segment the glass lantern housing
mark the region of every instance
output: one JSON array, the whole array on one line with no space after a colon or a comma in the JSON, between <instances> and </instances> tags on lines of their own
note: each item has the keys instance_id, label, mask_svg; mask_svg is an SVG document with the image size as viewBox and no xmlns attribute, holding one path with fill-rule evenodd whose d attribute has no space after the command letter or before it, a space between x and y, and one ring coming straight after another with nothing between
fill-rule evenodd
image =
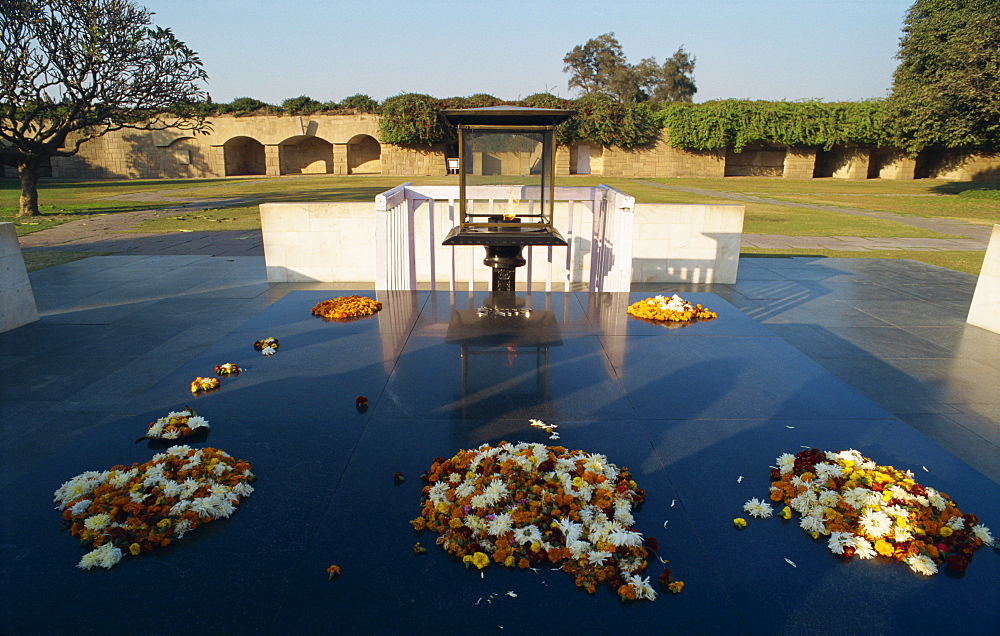
<instances>
[{"instance_id":1,"label":"glass lantern housing","mask_svg":"<svg viewBox=\"0 0 1000 636\"><path fill-rule=\"evenodd\" d=\"M571 116L572 110L500 106L483 108L442 110L442 115L457 128L459 156L460 223L444 239L444 245L566 245L565 241L553 225L556 125Z\"/></svg>"}]
</instances>

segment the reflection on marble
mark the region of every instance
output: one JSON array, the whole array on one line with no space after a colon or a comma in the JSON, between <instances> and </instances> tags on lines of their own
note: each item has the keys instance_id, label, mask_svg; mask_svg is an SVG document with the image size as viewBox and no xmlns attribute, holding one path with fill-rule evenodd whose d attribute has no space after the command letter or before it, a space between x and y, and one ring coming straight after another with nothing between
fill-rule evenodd
<instances>
[{"instance_id":1,"label":"reflection on marble","mask_svg":"<svg viewBox=\"0 0 1000 636\"><path fill-rule=\"evenodd\" d=\"M918 480L947 492L964 509L1000 531L1000 488L882 409L718 296L696 292L681 294L718 312L720 318L673 330L631 319L624 312L628 303L652 294L533 293L522 298L532 316L478 316L486 292L377 292L385 308L373 318L344 323L326 322L308 315L314 303L352 291L291 291L137 397L117 416L94 411L81 442L58 445L1 483L0 495L16 515L0 527L0 591L8 602L0 613L0 631L7 633L198 633L212 631L389 633L550 632L843 632L990 631L999 623L992 592L1000 575L1000 560L983 549L963 578L917 576L895 563L838 559L796 527L776 520L753 522L740 533L731 526L746 499L768 495L768 467L777 455L806 446L834 450L853 446L878 462L918 470ZM499 440L550 443L529 417L556 424L564 447L606 454L612 462L631 469L648 500L635 514L638 531L658 538L662 556L687 588L651 603L623 604L605 590L588 596L561 572L508 570L492 566L481 577L433 546L434 536L414 533L406 521L418 515L422 473L435 458ZM125 560L110 572L84 572L73 567L83 552L63 531L49 501L58 485L80 472L148 460L155 449L132 442L153 418L186 405L194 406L213 426L206 442L253 463L256 490L230 519L197 530L159 554ZM211 394L191 396L186 386L224 361L247 369ZM252 349L254 339L278 337L277 354L267 359ZM180 590L176 599L157 606L149 600L156 590ZM342 577L330 583L324 571L331 563L342 566ZM369 408L361 413L353 403L358 395L368 396ZM432 548L425 556L412 553L415 540ZM25 435L57 435L41 426ZM648 572L654 580L662 567L654 560ZM963 611L924 611L928 604Z\"/></svg>"}]
</instances>

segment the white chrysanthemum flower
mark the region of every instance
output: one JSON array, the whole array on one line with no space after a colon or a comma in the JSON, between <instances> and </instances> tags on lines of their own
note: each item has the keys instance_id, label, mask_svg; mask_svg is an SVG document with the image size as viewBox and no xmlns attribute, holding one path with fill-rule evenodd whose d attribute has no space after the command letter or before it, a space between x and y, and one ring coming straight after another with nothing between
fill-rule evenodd
<instances>
[{"instance_id":1,"label":"white chrysanthemum flower","mask_svg":"<svg viewBox=\"0 0 1000 636\"><path fill-rule=\"evenodd\" d=\"M946 525L954 530L959 530L963 528L965 524L963 516L956 516L949 519Z\"/></svg>"},{"instance_id":2,"label":"white chrysanthemum flower","mask_svg":"<svg viewBox=\"0 0 1000 636\"><path fill-rule=\"evenodd\" d=\"M254 490L252 486L245 482L240 482L235 486L233 487L232 492L237 495L243 497L249 496Z\"/></svg>"},{"instance_id":3,"label":"white chrysanthemum flower","mask_svg":"<svg viewBox=\"0 0 1000 636\"><path fill-rule=\"evenodd\" d=\"M745 512L756 518L768 518L772 515L773 511L772 507L769 503L753 498L744 504L743 508Z\"/></svg>"},{"instance_id":4,"label":"white chrysanthemum flower","mask_svg":"<svg viewBox=\"0 0 1000 636\"><path fill-rule=\"evenodd\" d=\"M569 551L572 558L575 559L579 559L584 557L589 554L593 547L591 543L582 540L574 539L566 541L566 546Z\"/></svg>"},{"instance_id":5,"label":"white chrysanthemum flower","mask_svg":"<svg viewBox=\"0 0 1000 636\"><path fill-rule=\"evenodd\" d=\"M169 512L170 516L178 516L187 510L190 506L191 501L185 500L181 500L172 506Z\"/></svg>"},{"instance_id":6,"label":"white chrysanthemum flower","mask_svg":"<svg viewBox=\"0 0 1000 636\"><path fill-rule=\"evenodd\" d=\"M188 452L191 450L191 447L186 445L175 445L167 449L166 454L175 457L186 457Z\"/></svg>"},{"instance_id":7,"label":"white chrysanthemum flower","mask_svg":"<svg viewBox=\"0 0 1000 636\"><path fill-rule=\"evenodd\" d=\"M862 458L862 460L858 462L858 467L862 470L866 470L870 471L878 468L877 464L873 461L866 459Z\"/></svg>"},{"instance_id":8,"label":"white chrysanthemum flower","mask_svg":"<svg viewBox=\"0 0 1000 636\"><path fill-rule=\"evenodd\" d=\"M864 538L854 535L852 539L856 555L861 559L869 559L874 558L877 554L871 542Z\"/></svg>"},{"instance_id":9,"label":"white chrysanthemum flower","mask_svg":"<svg viewBox=\"0 0 1000 636\"><path fill-rule=\"evenodd\" d=\"M893 523L889 516L880 511L875 511L871 509L865 509L862 513L859 519L859 523L867 536L873 539L878 539L884 537L892 529Z\"/></svg>"},{"instance_id":10,"label":"white chrysanthemum flower","mask_svg":"<svg viewBox=\"0 0 1000 636\"><path fill-rule=\"evenodd\" d=\"M631 502L627 500L619 500L615 502L614 511L614 519L625 526L632 526L635 522L633 515L631 513Z\"/></svg>"},{"instance_id":11,"label":"white chrysanthemum flower","mask_svg":"<svg viewBox=\"0 0 1000 636\"><path fill-rule=\"evenodd\" d=\"M211 501L206 496L192 500L188 509L198 514L200 518L207 518L213 516L213 509L214 507Z\"/></svg>"},{"instance_id":12,"label":"white chrysanthemum flower","mask_svg":"<svg viewBox=\"0 0 1000 636\"><path fill-rule=\"evenodd\" d=\"M779 471L783 475L793 471L795 456L788 453L784 453L776 459L776 465Z\"/></svg>"},{"instance_id":13,"label":"white chrysanthemum flower","mask_svg":"<svg viewBox=\"0 0 1000 636\"><path fill-rule=\"evenodd\" d=\"M561 517L557 523L558 528L567 542L579 538L583 529L583 525L572 521L569 517Z\"/></svg>"},{"instance_id":14,"label":"white chrysanthemum flower","mask_svg":"<svg viewBox=\"0 0 1000 636\"><path fill-rule=\"evenodd\" d=\"M857 510L872 505L876 505L880 498L878 494L866 488L858 487L854 487L845 491L842 496L843 501Z\"/></svg>"},{"instance_id":15,"label":"white chrysanthemum flower","mask_svg":"<svg viewBox=\"0 0 1000 636\"><path fill-rule=\"evenodd\" d=\"M637 599L646 599L651 601L655 599L657 595L655 591L652 587L649 581L649 577L642 578L637 574L628 576L627 583L635 589Z\"/></svg>"},{"instance_id":16,"label":"white chrysanthemum flower","mask_svg":"<svg viewBox=\"0 0 1000 636\"><path fill-rule=\"evenodd\" d=\"M472 497L470 501L470 506L473 508L486 508L489 504L485 495L480 494Z\"/></svg>"},{"instance_id":17,"label":"white chrysanthemum flower","mask_svg":"<svg viewBox=\"0 0 1000 636\"><path fill-rule=\"evenodd\" d=\"M120 488L137 475L138 471L137 469L133 469L126 471L112 471L112 474L109 476L108 483L117 488Z\"/></svg>"},{"instance_id":18,"label":"white chrysanthemum flower","mask_svg":"<svg viewBox=\"0 0 1000 636\"><path fill-rule=\"evenodd\" d=\"M270 356L273 355L276 351L277 350L273 347L269 346L264 346L261 351L262 355L266 356Z\"/></svg>"},{"instance_id":19,"label":"white chrysanthemum flower","mask_svg":"<svg viewBox=\"0 0 1000 636\"><path fill-rule=\"evenodd\" d=\"M912 540L914 538L912 534L906 529L900 526L896 526L893 532L894 538L896 542L904 542Z\"/></svg>"},{"instance_id":20,"label":"white chrysanthemum flower","mask_svg":"<svg viewBox=\"0 0 1000 636\"><path fill-rule=\"evenodd\" d=\"M450 489L448 483L444 482L436 482L430 489L428 495L430 500L435 506L446 501L446 495Z\"/></svg>"},{"instance_id":21,"label":"white chrysanthemum flower","mask_svg":"<svg viewBox=\"0 0 1000 636\"><path fill-rule=\"evenodd\" d=\"M808 532L814 532L822 534L826 534L828 531L822 515L812 514L801 516L799 525L804 530Z\"/></svg>"},{"instance_id":22,"label":"white chrysanthemum flower","mask_svg":"<svg viewBox=\"0 0 1000 636\"><path fill-rule=\"evenodd\" d=\"M912 496L903 488L899 485L893 484L887 489L893 499L899 500L907 502L911 500Z\"/></svg>"},{"instance_id":23,"label":"white chrysanthemum flower","mask_svg":"<svg viewBox=\"0 0 1000 636\"><path fill-rule=\"evenodd\" d=\"M931 558L925 555L920 554L906 558L904 561L914 572L928 576L936 574L938 570L937 566Z\"/></svg>"},{"instance_id":24,"label":"white chrysanthemum flower","mask_svg":"<svg viewBox=\"0 0 1000 636\"><path fill-rule=\"evenodd\" d=\"M109 568L115 565L122 557L122 553L120 549L114 547L110 544L105 544L88 553L83 556L77 567L88 570L95 566Z\"/></svg>"},{"instance_id":25,"label":"white chrysanthemum flower","mask_svg":"<svg viewBox=\"0 0 1000 636\"><path fill-rule=\"evenodd\" d=\"M174 524L173 530L176 535L178 539L183 537L186 532L190 529L191 524L189 520L185 519L181 519L181 520Z\"/></svg>"},{"instance_id":26,"label":"white chrysanthemum flower","mask_svg":"<svg viewBox=\"0 0 1000 636\"><path fill-rule=\"evenodd\" d=\"M145 493L140 490L138 491L129 491L129 497L132 503L142 503L147 496Z\"/></svg>"},{"instance_id":27,"label":"white chrysanthemum flower","mask_svg":"<svg viewBox=\"0 0 1000 636\"><path fill-rule=\"evenodd\" d=\"M171 440L180 438L180 431L176 429L173 429L162 433L162 438L166 440Z\"/></svg>"},{"instance_id":28,"label":"white chrysanthemum flower","mask_svg":"<svg viewBox=\"0 0 1000 636\"><path fill-rule=\"evenodd\" d=\"M195 491L197 491L201 484L197 481L191 478L187 478L185 481L180 484L182 489L181 493L181 497L186 498L191 497Z\"/></svg>"},{"instance_id":29,"label":"white chrysanthemum flower","mask_svg":"<svg viewBox=\"0 0 1000 636\"><path fill-rule=\"evenodd\" d=\"M109 515L102 513L86 518L83 525L89 530L94 531L100 531L109 525L111 521Z\"/></svg>"},{"instance_id":30,"label":"white chrysanthemum flower","mask_svg":"<svg viewBox=\"0 0 1000 636\"><path fill-rule=\"evenodd\" d=\"M455 489L456 495L459 499L463 499L472 496L476 489L475 485L471 480L467 480L462 483L457 487Z\"/></svg>"},{"instance_id":31,"label":"white chrysanthemum flower","mask_svg":"<svg viewBox=\"0 0 1000 636\"><path fill-rule=\"evenodd\" d=\"M823 462L815 465L814 468L815 474L822 480L839 477L843 475L843 469L838 465L834 463L829 463Z\"/></svg>"},{"instance_id":32,"label":"white chrysanthemum flower","mask_svg":"<svg viewBox=\"0 0 1000 636\"><path fill-rule=\"evenodd\" d=\"M601 551L592 551L587 554L587 558L590 565L599 565L609 558L613 556L612 553L605 551Z\"/></svg>"},{"instance_id":33,"label":"white chrysanthemum flower","mask_svg":"<svg viewBox=\"0 0 1000 636\"><path fill-rule=\"evenodd\" d=\"M891 505L887 506L883 506L882 511L887 515L894 518L903 518L904 520L908 517L909 511L905 508L901 506L895 505Z\"/></svg>"},{"instance_id":34,"label":"white chrysanthemum flower","mask_svg":"<svg viewBox=\"0 0 1000 636\"><path fill-rule=\"evenodd\" d=\"M817 498L817 503L824 508L834 508L840 501L840 494L836 491L827 489L823 489L819 491Z\"/></svg>"},{"instance_id":35,"label":"white chrysanthemum flower","mask_svg":"<svg viewBox=\"0 0 1000 636\"><path fill-rule=\"evenodd\" d=\"M810 513L815 508L819 506L818 501L818 497L815 491L807 490L790 500L789 504L792 509L801 514L806 515Z\"/></svg>"},{"instance_id":36,"label":"white chrysanthemum flower","mask_svg":"<svg viewBox=\"0 0 1000 636\"><path fill-rule=\"evenodd\" d=\"M852 533L835 531L837 532L831 532L828 542L828 547L830 551L836 554L843 554L845 548L853 546L853 539L854 535Z\"/></svg>"},{"instance_id":37,"label":"white chrysanthemum flower","mask_svg":"<svg viewBox=\"0 0 1000 636\"><path fill-rule=\"evenodd\" d=\"M513 533L514 541L520 544L530 544L535 542L535 533L539 532L535 526L527 525L528 526L518 527L513 529Z\"/></svg>"},{"instance_id":38,"label":"white chrysanthemum flower","mask_svg":"<svg viewBox=\"0 0 1000 636\"><path fill-rule=\"evenodd\" d=\"M227 498L220 498L212 497L212 515L217 518L227 518L235 512L236 508L232 501Z\"/></svg>"},{"instance_id":39,"label":"white chrysanthemum flower","mask_svg":"<svg viewBox=\"0 0 1000 636\"><path fill-rule=\"evenodd\" d=\"M70 502L90 494L100 485L104 482L103 474L95 471L86 471L63 484L55 493L55 497L54 501L61 504L59 508L64 508Z\"/></svg>"},{"instance_id":40,"label":"white chrysanthemum flower","mask_svg":"<svg viewBox=\"0 0 1000 636\"><path fill-rule=\"evenodd\" d=\"M451 484L456 484L462 481L462 477L458 472L454 472L449 475L448 480Z\"/></svg>"},{"instance_id":41,"label":"white chrysanthemum flower","mask_svg":"<svg viewBox=\"0 0 1000 636\"><path fill-rule=\"evenodd\" d=\"M946 506L946 500L935 490L931 488L926 488L928 501L930 505L940 511L944 510Z\"/></svg>"},{"instance_id":42,"label":"white chrysanthemum flower","mask_svg":"<svg viewBox=\"0 0 1000 636\"><path fill-rule=\"evenodd\" d=\"M92 504L92 500L86 499L76 502L70 509L71 514L75 516L81 515L87 512L88 508Z\"/></svg>"},{"instance_id":43,"label":"white chrysanthemum flower","mask_svg":"<svg viewBox=\"0 0 1000 636\"><path fill-rule=\"evenodd\" d=\"M865 460L864 456L858 451L854 449L849 449L831 454L838 460L847 462L848 461L858 464L864 462ZM831 453L827 453L828 458Z\"/></svg>"},{"instance_id":44,"label":"white chrysanthemum flower","mask_svg":"<svg viewBox=\"0 0 1000 636\"><path fill-rule=\"evenodd\" d=\"M639 547L643 545L643 541L642 536L638 533L626 530L615 530L608 535L608 542L617 547L629 546L630 547Z\"/></svg>"},{"instance_id":45,"label":"white chrysanthemum flower","mask_svg":"<svg viewBox=\"0 0 1000 636\"><path fill-rule=\"evenodd\" d=\"M147 430L146 436L150 438L156 438L160 436L163 432L166 422L158 420Z\"/></svg>"},{"instance_id":46,"label":"white chrysanthemum flower","mask_svg":"<svg viewBox=\"0 0 1000 636\"><path fill-rule=\"evenodd\" d=\"M985 545L990 546L994 544L994 540L990 533L990 530L985 526L979 524L972 526L971 530L974 535L982 541Z\"/></svg>"},{"instance_id":47,"label":"white chrysanthemum flower","mask_svg":"<svg viewBox=\"0 0 1000 636\"><path fill-rule=\"evenodd\" d=\"M181 486L176 481L170 480L165 480L162 485L162 491L164 495L169 498L175 498L179 496L181 492Z\"/></svg>"},{"instance_id":48,"label":"white chrysanthemum flower","mask_svg":"<svg viewBox=\"0 0 1000 636\"><path fill-rule=\"evenodd\" d=\"M511 515L508 511L495 516L494 519L487 521L487 532L494 536L500 536L511 530L513 526L513 520Z\"/></svg>"}]
</instances>

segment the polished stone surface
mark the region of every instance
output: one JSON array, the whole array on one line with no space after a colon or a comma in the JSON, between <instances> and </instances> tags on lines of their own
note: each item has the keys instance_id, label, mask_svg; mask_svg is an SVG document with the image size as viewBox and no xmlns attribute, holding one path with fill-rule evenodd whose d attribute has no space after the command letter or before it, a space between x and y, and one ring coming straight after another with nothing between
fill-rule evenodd
<instances>
[{"instance_id":1,"label":"polished stone surface","mask_svg":"<svg viewBox=\"0 0 1000 636\"><path fill-rule=\"evenodd\" d=\"M741 533L731 526L746 499L768 495L768 467L777 455L811 445L828 450L855 447L878 462L916 471L918 481L940 489L1000 531L1000 487L916 430L942 430L942 420L901 421L881 403L863 395L826 367L845 367L916 402L920 392L903 373L878 374L891 364L933 380L941 345L880 339L863 306L805 291L821 277L811 270L790 289L842 310L838 329L786 320L795 300L770 303L721 287L717 293L671 289L720 313L717 320L671 329L628 318L623 307L650 294L521 293L537 322L531 333L500 320L477 336L474 315L486 295L426 291L377 294L386 306L376 317L344 323L323 321L308 314L314 303L351 290L310 289L262 296L233 294L201 306L185 297L137 309L150 317L145 325L37 323L14 331L23 338L3 340L4 457L0 493L15 521L0 525L2 553L0 630L4 633L371 633L570 632L852 633L993 632L1000 618L994 599L1000 560L991 549L980 550L965 577L919 577L897 563L837 559L795 526L775 519L753 522ZM565 447L599 453L632 470L648 499L635 516L638 531L659 538L662 556L687 588L651 603L622 604L605 589L590 597L561 572L488 569L483 577L462 567L406 522L419 514L420 475L436 457L499 440L548 442L528 417L555 423ZM232 518L201 527L166 550L122 562L111 571L81 571L74 566L84 552L61 528L50 498L59 484L81 472L148 460L159 445L132 442L154 417L189 404L213 425L205 442L253 463L256 489ZM966 412L970 403L995 419L991 399L952 379L944 402L928 403L968 434L993 435L988 421ZM226 361L247 369L213 393L191 396L187 384ZM177 334L172 344L185 352L170 359L168 343L149 335L189 310L202 329ZM128 396L89 381L143 368L159 369L150 384L130 383ZM71 338L101 341L86 364L58 357ZM779 274L754 262L750 296L769 296L760 283ZM828 270L824 283L851 298L845 278L868 275ZM281 341L277 354L266 358L252 349L252 341L271 336ZM46 370L36 350L47 350L62 371ZM340 579L327 582L325 568L334 562L344 569ZM95 305L88 321L109 320L109 311ZM991 369L988 363L962 357L959 364ZM354 408L358 394L371 400L366 412ZM431 548L427 555L412 554L415 540Z\"/></svg>"}]
</instances>

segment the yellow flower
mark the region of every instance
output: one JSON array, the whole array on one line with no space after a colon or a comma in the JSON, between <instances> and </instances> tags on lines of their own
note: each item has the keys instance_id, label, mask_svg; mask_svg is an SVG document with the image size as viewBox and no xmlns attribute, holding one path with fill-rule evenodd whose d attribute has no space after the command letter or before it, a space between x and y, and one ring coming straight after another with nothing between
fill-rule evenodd
<instances>
[{"instance_id":1,"label":"yellow flower","mask_svg":"<svg viewBox=\"0 0 1000 636\"><path fill-rule=\"evenodd\" d=\"M790 519L792 511L789 506L785 506L778 514L779 517L786 520Z\"/></svg>"},{"instance_id":2,"label":"yellow flower","mask_svg":"<svg viewBox=\"0 0 1000 636\"><path fill-rule=\"evenodd\" d=\"M515 561L514 557L512 556L508 556L504 561L504 565L507 567L514 567Z\"/></svg>"},{"instance_id":3,"label":"yellow flower","mask_svg":"<svg viewBox=\"0 0 1000 636\"><path fill-rule=\"evenodd\" d=\"M472 558L472 563L480 570L484 568L488 565L490 561L489 556L482 552L475 552Z\"/></svg>"},{"instance_id":4,"label":"yellow flower","mask_svg":"<svg viewBox=\"0 0 1000 636\"><path fill-rule=\"evenodd\" d=\"M878 539L875 543L875 549L880 555L892 557L894 550L893 545L883 539Z\"/></svg>"},{"instance_id":5,"label":"yellow flower","mask_svg":"<svg viewBox=\"0 0 1000 636\"><path fill-rule=\"evenodd\" d=\"M450 510L448 504L442 501L437 504L436 509L438 512L442 513L446 513Z\"/></svg>"},{"instance_id":6,"label":"yellow flower","mask_svg":"<svg viewBox=\"0 0 1000 636\"><path fill-rule=\"evenodd\" d=\"M747 523L745 519L741 518L734 518L733 521L733 525L738 529L742 529L746 527Z\"/></svg>"},{"instance_id":7,"label":"yellow flower","mask_svg":"<svg viewBox=\"0 0 1000 636\"><path fill-rule=\"evenodd\" d=\"M141 549L139 544L137 543L132 543L129 547L129 552L134 556L138 556L140 553Z\"/></svg>"},{"instance_id":8,"label":"yellow flower","mask_svg":"<svg viewBox=\"0 0 1000 636\"><path fill-rule=\"evenodd\" d=\"M947 537L953 535L953 530L950 526L944 525L939 530L939 534L943 537Z\"/></svg>"},{"instance_id":9,"label":"yellow flower","mask_svg":"<svg viewBox=\"0 0 1000 636\"><path fill-rule=\"evenodd\" d=\"M681 581L672 581L668 583L668 588L672 593L677 594L681 592L685 584Z\"/></svg>"}]
</instances>

